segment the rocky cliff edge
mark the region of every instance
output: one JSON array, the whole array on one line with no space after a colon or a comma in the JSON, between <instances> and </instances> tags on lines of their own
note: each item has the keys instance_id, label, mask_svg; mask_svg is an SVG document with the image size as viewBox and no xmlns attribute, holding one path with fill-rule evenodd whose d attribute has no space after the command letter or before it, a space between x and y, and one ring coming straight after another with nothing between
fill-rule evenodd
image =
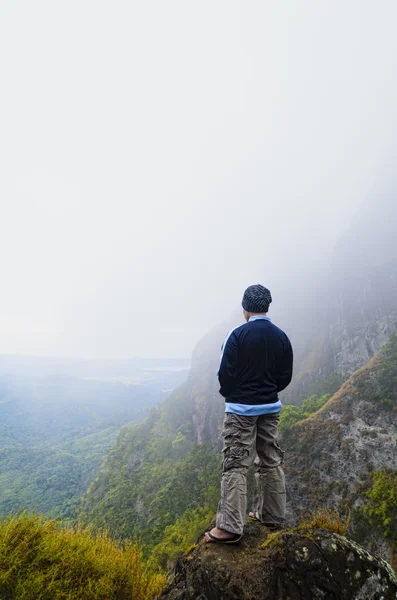
<instances>
[{"instance_id":1,"label":"rocky cliff edge","mask_svg":"<svg viewBox=\"0 0 397 600\"><path fill-rule=\"evenodd\" d=\"M204 543L202 537L186 557L179 560L170 578L169 584L161 596L161 600L371 600L397 600L397 579L388 563L374 557L357 544L329 530L311 529L305 531L291 530L269 535L269 531L261 524L249 523L241 544L230 546Z\"/></svg>"}]
</instances>

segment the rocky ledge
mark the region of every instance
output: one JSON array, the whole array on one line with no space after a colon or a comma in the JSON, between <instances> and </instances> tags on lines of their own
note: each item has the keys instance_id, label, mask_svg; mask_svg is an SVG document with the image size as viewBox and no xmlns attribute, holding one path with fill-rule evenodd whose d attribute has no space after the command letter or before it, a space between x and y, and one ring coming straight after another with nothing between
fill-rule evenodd
<instances>
[{"instance_id":1,"label":"rocky ledge","mask_svg":"<svg viewBox=\"0 0 397 600\"><path fill-rule=\"evenodd\" d=\"M375 600L397 600L397 579L388 563L374 557L357 544L329 530L317 529L304 531L288 530L275 535L259 524L248 524L242 543L234 545L204 544L202 537L187 556L179 560L162 595L160 600Z\"/></svg>"}]
</instances>

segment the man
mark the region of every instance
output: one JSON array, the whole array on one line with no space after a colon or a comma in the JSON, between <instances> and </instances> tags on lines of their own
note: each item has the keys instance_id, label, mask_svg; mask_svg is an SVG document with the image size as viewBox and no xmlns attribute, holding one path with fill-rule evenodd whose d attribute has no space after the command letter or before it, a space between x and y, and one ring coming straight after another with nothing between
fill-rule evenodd
<instances>
[{"instance_id":1,"label":"man","mask_svg":"<svg viewBox=\"0 0 397 600\"><path fill-rule=\"evenodd\" d=\"M261 522L271 528L277 528L283 525L285 518L285 481L282 467L283 453L277 442L278 427L281 404L277 394L287 387L292 378L293 354L291 344L286 334L273 324L267 315L272 298L269 290L261 285L252 285L245 291L242 303L246 323L231 331L223 344L219 372L220 392L226 401L225 417L223 433L224 442L223 451L224 455L220 502L218 508L215 528L205 534L205 542L236 543L241 539L246 515L247 502L246 475L256 453L255 466L256 493L250 518Z\"/></svg>"}]
</instances>

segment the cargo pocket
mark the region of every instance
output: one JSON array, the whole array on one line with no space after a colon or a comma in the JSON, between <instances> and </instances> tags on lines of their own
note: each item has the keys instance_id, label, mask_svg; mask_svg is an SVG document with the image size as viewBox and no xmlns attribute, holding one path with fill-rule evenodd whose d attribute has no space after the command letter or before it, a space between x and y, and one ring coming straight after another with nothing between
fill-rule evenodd
<instances>
[{"instance_id":1,"label":"cargo pocket","mask_svg":"<svg viewBox=\"0 0 397 600\"><path fill-rule=\"evenodd\" d=\"M242 467L244 459L248 456L248 449L241 446L231 446L224 449L223 472L229 471L229 470Z\"/></svg>"}]
</instances>

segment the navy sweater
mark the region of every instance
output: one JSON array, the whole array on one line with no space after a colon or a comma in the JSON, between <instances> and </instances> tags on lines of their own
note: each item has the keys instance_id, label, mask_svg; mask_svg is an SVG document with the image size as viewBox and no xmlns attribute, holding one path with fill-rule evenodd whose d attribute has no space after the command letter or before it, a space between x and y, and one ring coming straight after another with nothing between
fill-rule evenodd
<instances>
[{"instance_id":1,"label":"navy sweater","mask_svg":"<svg viewBox=\"0 0 397 600\"><path fill-rule=\"evenodd\" d=\"M278 393L288 386L292 378L293 358L292 346L286 334L269 320L268 318L255 318L231 331L223 346L220 366L218 375L221 388L220 392L227 402L252 405L272 403L278 401Z\"/></svg>"}]
</instances>

